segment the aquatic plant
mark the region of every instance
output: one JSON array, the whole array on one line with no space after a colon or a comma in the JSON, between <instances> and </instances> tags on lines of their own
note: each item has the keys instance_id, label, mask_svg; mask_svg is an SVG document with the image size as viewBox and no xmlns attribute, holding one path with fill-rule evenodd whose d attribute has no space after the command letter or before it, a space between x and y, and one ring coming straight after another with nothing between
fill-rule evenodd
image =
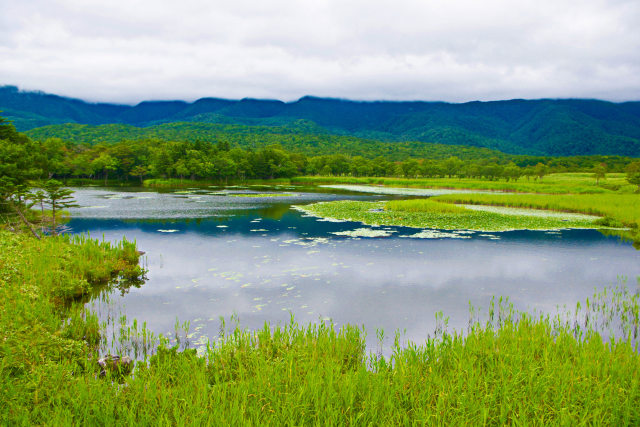
<instances>
[{"instance_id":1,"label":"aquatic plant","mask_svg":"<svg viewBox=\"0 0 640 427\"><path fill-rule=\"evenodd\" d=\"M598 228L596 217L580 216L559 216L554 213L543 216L501 213L468 209L461 206L450 205L427 199L381 202L345 201L320 202L295 208L317 217L361 222L370 225L389 225L450 230L504 231L522 229L533 229L548 230L572 228Z\"/></svg>"},{"instance_id":2,"label":"aquatic plant","mask_svg":"<svg viewBox=\"0 0 640 427\"><path fill-rule=\"evenodd\" d=\"M403 238L426 239L454 238L459 239L465 239L472 237L468 234L462 234L456 231L452 232L448 232L437 230L431 230L427 229L414 234L408 235L400 235L399 237Z\"/></svg>"},{"instance_id":3,"label":"aquatic plant","mask_svg":"<svg viewBox=\"0 0 640 427\"><path fill-rule=\"evenodd\" d=\"M387 237L392 235L396 231L392 230L387 230L367 228L357 228L357 229L330 233L338 236L359 237L365 237L369 238L380 237Z\"/></svg>"}]
</instances>

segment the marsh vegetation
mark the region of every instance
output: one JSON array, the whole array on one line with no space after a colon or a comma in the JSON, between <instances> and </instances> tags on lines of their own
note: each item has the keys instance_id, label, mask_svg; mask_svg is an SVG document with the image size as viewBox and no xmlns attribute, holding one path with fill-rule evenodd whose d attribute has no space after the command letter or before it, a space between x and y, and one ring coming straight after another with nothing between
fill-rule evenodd
<instances>
[{"instance_id":1,"label":"marsh vegetation","mask_svg":"<svg viewBox=\"0 0 640 427\"><path fill-rule=\"evenodd\" d=\"M232 324L222 325L219 337L209 343L201 356L193 350L180 351L161 340L155 354L137 362L132 376L109 370L102 378L93 345L100 332L97 318L73 300L79 292L63 288L68 280L95 286L112 277L139 275L134 248L127 242L114 246L84 239L53 238L42 241L2 232L0 259L4 271L0 291L7 304L0 314L2 362L2 421L8 423L61 425L81 419L90 424L131 423L135 424L290 423L509 423L524 419L537 423L583 423L636 424L638 418L640 359L637 351L639 320L638 292L633 284L603 291L573 308L550 314L518 312L507 300L493 300L486 313L469 312L467 328L451 331L443 314L436 314L437 325L424 343L404 343L400 334L394 335L391 355L366 351L365 329L346 325L340 328L328 321L301 326L294 320L249 331ZM98 261L107 267L101 272L93 271ZM379 330L376 339L382 344L386 334ZM42 259L47 261L47 268L37 268Z\"/></svg>"}]
</instances>

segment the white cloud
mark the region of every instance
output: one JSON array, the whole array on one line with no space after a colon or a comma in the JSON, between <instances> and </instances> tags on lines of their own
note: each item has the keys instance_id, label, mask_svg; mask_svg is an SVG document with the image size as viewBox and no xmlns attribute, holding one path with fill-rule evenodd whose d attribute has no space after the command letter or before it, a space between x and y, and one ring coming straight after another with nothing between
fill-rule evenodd
<instances>
[{"instance_id":1,"label":"white cloud","mask_svg":"<svg viewBox=\"0 0 640 427\"><path fill-rule=\"evenodd\" d=\"M614 100L640 99L640 1L568 0L489 0L482 2L467 0L367 0L314 0L237 1L184 0L180 3L148 0L23 0L19 2L5 2L0 22L0 84L9 84L93 100L135 102L145 99L194 99L205 96L294 99L307 94L362 99L413 99L459 101L514 98L567 97L595 97Z\"/></svg>"}]
</instances>

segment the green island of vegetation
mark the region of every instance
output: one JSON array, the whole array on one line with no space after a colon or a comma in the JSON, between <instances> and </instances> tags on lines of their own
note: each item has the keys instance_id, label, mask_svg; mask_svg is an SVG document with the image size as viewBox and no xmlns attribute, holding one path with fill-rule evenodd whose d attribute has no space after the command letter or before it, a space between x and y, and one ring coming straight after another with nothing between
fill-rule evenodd
<instances>
[{"instance_id":1,"label":"green island of vegetation","mask_svg":"<svg viewBox=\"0 0 640 427\"><path fill-rule=\"evenodd\" d=\"M511 213L506 210L500 213L488 211L470 209L462 206L438 202L430 199L415 199L409 200L381 202L342 201L323 202L297 207L301 210L311 215L338 220L358 221L370 225L389 225L450 230L503 231L526 229L551 230L569 228L598 228L599 221L597 217L591 217L584 215L555 215L551 213L547 215L537 215L529 214L518 211Z\"/></svg>"},{"instance_id":2,"label":"green island of vegetation","mask_svg":"<svg viewBox=\"0 0 640 427\"><path fill-rule=\"evenodd\" d=\"M640 244L640 195L636 190L636 182L640 182L635 169L640 162L632 163L627 175L617 174L606 178L616 190L599 187L590 174L582 173L553 174L545 177L545 184L528 183L460 180L453 179L429 180L340 178L336 177L303 177L294 179L309 184L313 182L332 185L337 188L373 193L420 196L420 189L426 193L431 189L448 189L447 194L434 193L429 199L397 201L378 203L346 201L326 202L303 206L303 210L313 215L343 220L359 221L370 225L380 224L430 228L493 231L520 229L598 228L605 233L617 235L633 241L637 248ZM474 206L465 207L456 205L502 206L508 208L524 208L534 210L530 213L519 211L476 210ZM568 215L564 218L553 215L533 215L535 210L597 216L598 219ZM454 189L478 190L478 193L459 191ZM487 194L488 189L495 193Z\"/></svg>"},{"instance_id":3,"label":"green island of vegetation","mask_svg":"<svg viewBox=\"0 0 640 427\"><path fill-rule=\"evenodd\" d=\"M58 180L84 179L88 182L123 183L151 178L184 180L190 184L249 179L282 178L279 182L380 184L416 187L463 188L535 192L550 194L452 194L429 200L401 200L388 202L382 212L369 212L375 205L352 201L314 206L354 208L352 212L422 221L427 217L462 221L457 227L469 228L470 218L476 218L480 227L524 225L524 221L533 221L525 228L560 226L594 226L593 218L508 215L470 210L456 204L537 208L599 215L596 226L624 226L637 233L639 216L636 189L640 182L640 163L633 159L616 157L611 167L619 175L606 175L602 157L562 160L523 157L521 166L512 158L462 160L454 156L436 160L414 159L378 162L373 158L324 154L311 158L273 146L245 149L221 142L157 141L78 144L53 138L35 142L0 121L0 213L4 224L0 234L0 371L1 425L224 424L598 424L631 425L640 423L640 360L637 340L640 323L638 292L625 287L608 289L570 310L554 316L519 312L502 300L492 306L486 318L471 317L467 331L447 331L442 313L437 315L439 326L425 343L401 345L398 334L390 357L365 351L365 330L348 325L338 330L330 323L269 325L258 331L235 330L212 342L201 356L194 350L179 351L161 339L154 355L128 364L98 365L101 329L97 315L83 304L103 288L141 286L144 277L135 243L110 244L83 237L58 236L60 210L73 205L70 192ZM585 176L549 175L569 170L580 171ZM326 176L297 177L304 173Z\"/></svg>"}]
</instances>

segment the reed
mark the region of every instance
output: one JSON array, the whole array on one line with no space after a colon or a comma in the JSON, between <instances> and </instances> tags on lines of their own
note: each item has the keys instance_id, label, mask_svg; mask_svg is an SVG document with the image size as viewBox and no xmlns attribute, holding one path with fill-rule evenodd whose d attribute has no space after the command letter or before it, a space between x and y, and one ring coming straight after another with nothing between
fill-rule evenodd
<instances>
[{"instance_id":1,"label":"reed","mask_svg":"<svg viewBox=\"0 0 640 427\"><path fill-rule=\"evenodd\" d=\"M83 237L35 239L0 231L0 400L0 425L142 425L263 424L286 425L313 424L591 424L634 425L640 423L639 287L627 284L601 291L572 309L563 308L555 315L520 312L505 300L493 301L484 316L472 311L466 331L448 331L443 314L436 314L439 326L424 343L403 343L396 333L391 356L366 352L364 328L354 326L335 327L330 321L300 326L293 317L286 325L268 325L255 332L234 327L228 332L223 322L219 336L212 339L203 354L168 346L167 338L148 336L145 326L121 318L118 323L119 333L132 340L160 341L155 354L138 361L132 376L110 373L101 378L94 343L103 330L94 314L82 310L82 300L73 303L76 292L60 291L67 280L85 281L94 290L108 277L118 277L136 261L131 242L109 245ZM107 263L114 269L105 271L95 263ZM176 324L188 335L188 324Z\"/></svg>"},{"instance_id":2,"label":"reed","mask_svg":"<svg viewBox=\"0 0 640 427\"><path fill-rule=\"evenodd\" d=\"M579 307L574 313L552 316L517 312L505 301L493 303L485 319L473 321L465 332L440 329L422 344L402 344L397 333L391 357L365 353L363 328L348 326L338 329L328 322L300 326L293 319L289 324L252 331L236 329L212 342L201 357L194 350L160 347L147 363L139 362L133 375L120 385L89 372L60 375L53 369L19 400L31 407L15 407L10 421L59 424L75 421L92 424L334 424L468 424L524 423L529 424L634 424L640 421L640 360L631 330L637 329L637 293L613 289L595 296L589 303L590 313L597 311L612 324L622 322L630 333L619 338L606 339L583 318L589 312Z\"/></svg>"},{"instance_id":3,"label":"reed","mask_svg":"<svg viewBox=\"0 0 640 427\"><path fill-rule=\"evenodd\" d=\"M508 181L464 178L400 178L378 177L326 176L304 176L291 178L291 182L297 184L352 184L381 185L395 187L457 189L488 190L502 192L514 192L552 194L588 194L633 193L638 188L627 182L624 174L617 173L607 174L607 179L597 184L592 174L584 173L556 173L547 175L541 180L527 180L522 178L517 181Z\"/></svg>"},{"instance_id":4,"label":"reed","mask_svg":"<svg viewBox=\"0 0 640 427\"><path fill-rule=\"evenodd\" d=\"M558 211L584 213L606 217L609 224L623 227L640 228L640 194L601 194L541 195L529 194L523 195L455 194L451 195L437 196L434 200L443 202L467 204L475 204L520 207Z\"/></svg>"}]
</instances>

